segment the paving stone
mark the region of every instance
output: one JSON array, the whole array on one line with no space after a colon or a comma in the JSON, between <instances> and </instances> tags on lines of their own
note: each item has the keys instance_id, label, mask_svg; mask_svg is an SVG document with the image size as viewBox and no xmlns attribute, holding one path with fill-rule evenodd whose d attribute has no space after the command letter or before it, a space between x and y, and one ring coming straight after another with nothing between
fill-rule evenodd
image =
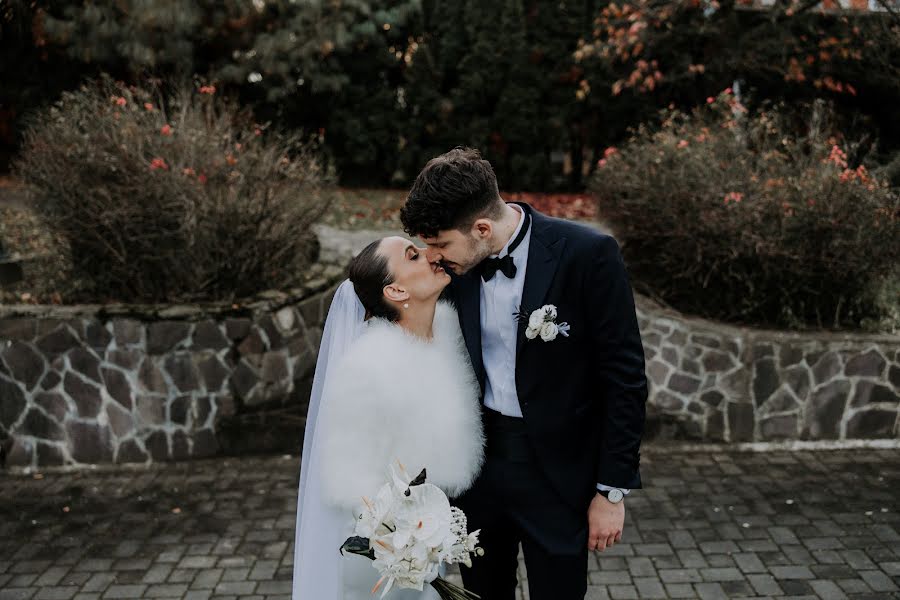
<instances>
[{"instance_id":1,"label":"paving stone","mask_svg":"<svg viewBox=\"0 0 900 600\"><path fill-rule=\"evenodd\" d=\"M608 587L609 596L614 600L638 600L639 596L636 588L632 585L613 585Z\"/></svg>"},{"instance_id":2,"label":"paving stone","mask_svg":"<svg viewBox=\"0 0 900 600\"><path fill-rule=\"evenodd\" d=\"M751 585L758 595L764 596L781 595L783 592L781 588L773 577L767 574L762 574L760 575L749 575L748 580Z\"/></svg>"},{"instance_id":3,"label":"paving stone","mask_svg":"<svg viewBox=\"0 0 900 600\"><path fill-rule=\"evenodd\" d=\"M103 595L102 598L113 600L124 599L143 598L143 595L148 586L145 585L111 585Z\"/></svg>"},{"instance_id":4,"label":"paving stone","mask_svg":"<svg viewBox=\"0 0 900 600\"><path fill-rule=\"evenodd\" d=\"M704 581L713 582L733 581L742 580L744 578L740 570L733 568L708 568L704 569L700 569L700 574Z\"/></svg>"},{"instance_id":5,"label":"paving stone","mask_svg":"<svg viewBox=\"0 0 900 600\"><path fill-rule=\"evenodd\" d=\"M822 600L845 600L848 598L846 594L837 584L832 581L824 580L815 580L808 582L817 595Z\"/></svg>"},{"instance_id":6,"label":"paving stone","mask_svg":"<svg viewBox=\"0 0 900 600\"><path fill-rule=\"evenodd\" d=\"M30 600L38 590L38 588L23 588L7 587L9 588L0 589L0 600Z\"/></svg>"},{"instance_id":7,"label":"paving stone","mask_svg":"<svg viewBox=\"0 0 900 600\"><path fill-rule=\"evenodd\" d=\"M887 575L880 571L861 571L860 575L873 591L880 592L892 592L898 590L898 586Z\"/></svg>"},{"instance_id":8,"label":"paving stone","mask_svg":"<svg viewBox=\"0 0 900 600\"><path fill-rule=\"evenodd\" d=\"M728 600L730 599L720 583L699 583L694 586L697 593L697 597L703 600Z\"/></svg>"},{"instance_id":9,"label":"paving stone","mask_svg":"<svg viewBox=\"0 0 900 600\"><path fill-rule=\"evenodd\" d=\"M664 599L667 597L664 587L657 578L650 577L646 578L634 578L634 585L636 588L640 599Z\"/></svg>"},{"instance_id":10,"label":"paving stone","mask_svg":"<svg viewBox=\"0 0 900 600\"><path fill-rule=\"evenodd\" d=\"M187 592L188 586L187 584L155 584L148 587L144 593L144 598L180 598Z\"/></svg>"},{"instance_id":11,"label":"paving stone","mask_svg":"<svg viewBox=\"0 0 900 600\"><path fill-rule=\"evenodd\" d=\"M46 586L40 588L40 590L34 598L36 600L71 600L79 590L78 586Z\"/></svg>"},{"instance_id":12,"label":"paving stone","mask_svg":"<svg viewBox=\"0 0 900 600\"><path fill-rule=\"evenodd\" d=\"M877 507L895 507L900 497L900 473L888 467L896 457L895 451L774 452L764 453L659 451L650 445L644 470L646 488L629 496L624 543L592 556L587 599L634 598L851 598L855 600L900 598L896 577L900 577L900 521L893 510L882 514ZM290 598L291 587L297 460L277 457L244 457L155 466L148 471L46 472L42 480L0 472L0 512L14 505L18 519L0 523L0 600L11 597L107 600L129 597L188 600ZM60 522L45 517L70 504L80 527L59 535ZM520 588L519 600L528 600L527 587ZM30 498L29 505L11 504L19 498ZM168 513L171 506L182 507L182 515ZM525 585L527 573L522 565L519 578ZM4 546L4 539L16 539L14 547ZM89 501L79 506L73 497Z\"/></svg>"},{"instance_id":13,"label":"paving stone","mask_svg":"<svg viewBox=\"0 0 900 600\"><path fill-rule=\"evenodd\" d=\"M773 576L780 580L807 579L812 579L815 577L808 567L802 566L791 566L787 567L771 567L770 570Z\"/></svg>"},{"instance_id":14,"label":"paving stone","mask_svg":"<svg viewBox=\"0 0 900 600\"><path fill-rule=\"evenodd\" d=\"M217 585L214 591L214 595L227 595L231 594L240 595L245 595L252 594L257 586L257 582L236 581L230 581L228 582L222 582Z\"/></svg>"}]
</instances>

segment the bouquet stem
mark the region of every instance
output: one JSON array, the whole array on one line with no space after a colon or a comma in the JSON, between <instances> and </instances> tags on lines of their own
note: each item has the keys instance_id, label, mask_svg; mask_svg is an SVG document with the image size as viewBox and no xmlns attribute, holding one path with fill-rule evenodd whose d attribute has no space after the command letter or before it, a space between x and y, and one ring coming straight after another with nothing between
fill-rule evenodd
<instances>
[{"instance_id":1,"label":"bouquet stem","mask_svg":"<svg viewBox=\"0 0 900 600\"><path fill-rule=\"evenodd\" d=\"M438 593L442 600L480 600L480 596L439 577L430 584Z\"/></svg>"}]
</instances>

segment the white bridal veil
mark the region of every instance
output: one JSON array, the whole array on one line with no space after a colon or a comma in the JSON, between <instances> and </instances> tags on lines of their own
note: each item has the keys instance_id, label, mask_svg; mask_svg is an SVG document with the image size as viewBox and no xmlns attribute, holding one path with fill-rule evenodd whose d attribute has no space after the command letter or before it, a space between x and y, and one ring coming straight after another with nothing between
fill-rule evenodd
<instances>
[{"instance_id":1,"label":"white bridal veil","mask_svg":"<svg viewBox=\"0 0 900 600\"><path fill-rule=\"evenodd\" d=\"M321 600L341 597L341 577L342 561L336 558L350 515L327 505L322 501L320 445L318 434L322 429L316 427L322 400L328 388L329 378L335 376L334 369L329 372L329 364L335 366L353 342L365 329L365 311L349 280L345 280L338 288L328 313L318 356L307 416L302 453L295 537L292 600Z\"/></svg>"}]
</instances>

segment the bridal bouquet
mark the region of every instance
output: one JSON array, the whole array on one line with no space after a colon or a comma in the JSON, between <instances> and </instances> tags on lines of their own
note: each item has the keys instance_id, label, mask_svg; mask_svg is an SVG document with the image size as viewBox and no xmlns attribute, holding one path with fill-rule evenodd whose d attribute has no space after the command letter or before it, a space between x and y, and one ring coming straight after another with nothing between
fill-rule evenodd
<instances>
[{"instance_id":1,"label":"bridal bouquet","mask_svg":"<svg viewBox=\"0 0 900 600\"><path fill-rule=\"evenodd\" d=\"M364 498L365 507L355 526L354 536L347 539L340 550L373 559L373 566L382 576L372 590L373 594L383 587L381 598L394 586L422 591L425 584L430 583L444 600L468 600L480 597L439 577L439 569L442 564L462 563L471 566L471 555L483 555L483 550L477 546L479 531L468 534L465 514L459 509L451 506L445 493L435 485L427 483L425 469L411 482L404 466L390 466L391 481L383 485L374 499Z\"/></svg>"}]
</instances>

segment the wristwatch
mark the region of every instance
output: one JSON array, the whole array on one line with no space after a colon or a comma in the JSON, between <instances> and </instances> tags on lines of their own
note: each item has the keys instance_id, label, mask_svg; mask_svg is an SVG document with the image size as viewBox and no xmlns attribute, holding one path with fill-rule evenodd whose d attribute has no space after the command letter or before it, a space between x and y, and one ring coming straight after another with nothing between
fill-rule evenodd
<instances>
[{"instance_id":1,"label":"wristwatch","mask_svg":"<svg viewBox=\"0 0 900 600\"><path fill-rule=\"evenodd\" d=\"M603 496L611 503L616 504L620 502L624 499L624 494L621 490L616 488L611 489L606 491L598 491L599 494Z\"/></svg>"}]
</instances>

